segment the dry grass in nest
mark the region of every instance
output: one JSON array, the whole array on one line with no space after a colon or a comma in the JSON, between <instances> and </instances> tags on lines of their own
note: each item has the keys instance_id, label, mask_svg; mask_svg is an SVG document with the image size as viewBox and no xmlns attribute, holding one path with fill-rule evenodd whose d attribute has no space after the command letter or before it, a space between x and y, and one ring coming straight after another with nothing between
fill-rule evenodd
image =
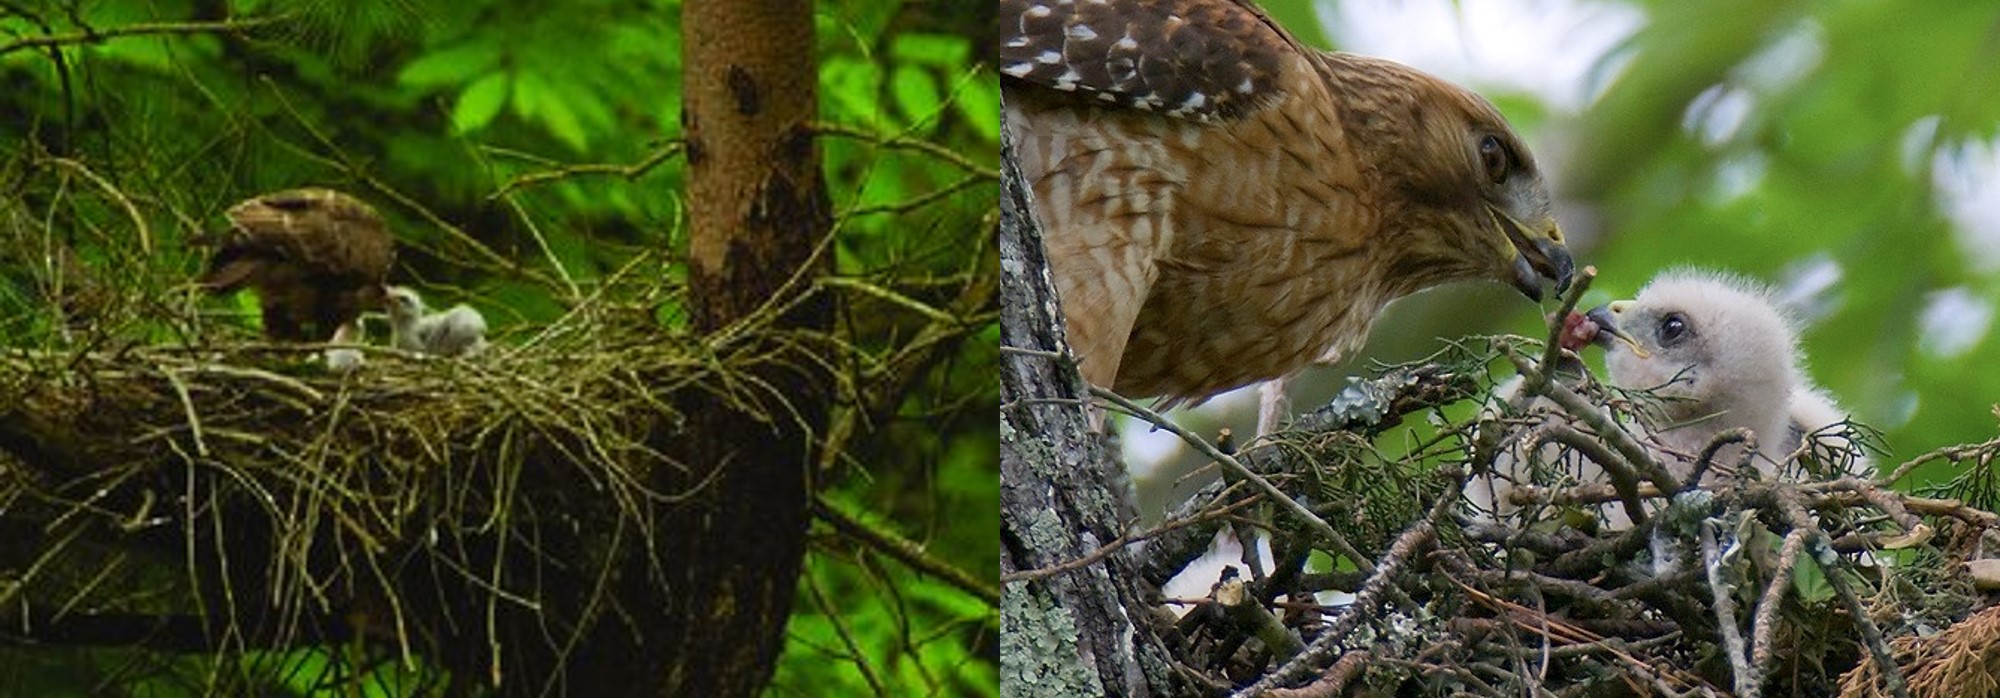
<instances>
[{"instance_id":1,"label":"dry grass in nest","mask_svg":"<svg viewBox=\"0 0 2000 698\"><path fill-rule=\"evenodd\" d=\"M1926 636L1912 635L1897 638L1890 643L1894 659L1908 681L1909 695L1919 698L1975 698L2000 695L2000 607L1989 607L1935 634ZM1841 678L1842 698L1869 698L1888 695L1880 671L1872 660L1865 660Z\"/></svg>"},{"instance_id":2,"label":"dry grass in nest","mask_svg":"<svg viewBox=\"0 0 2000 698\"><path fill-rule=\"evenodd\" d=\"M500 342L475 358L443 359L369 345L361 369L345 375L327 371L319 348L244 341L72 351L11 349L0 353L0 450L16 457L0 460L0 525L36 530L34 539L0 544L0 556L25 576L0 588L0 603L75 612L107 610L208 615L206 633L224 650L328 640L327 619L354 624L352 631L398 647L404 659L446 649L468 625L499 637L492 614L540 614L552 604L568 609L567 617L516 625L542 631L544 638L508 638L551 647L573 646L587 617L613 611L603 581L620 551L653 538L658 513L709 485L716 470L693 471L668 453L686 428L689 405L736 410L770 420L785 420L788 399L751 375L761 365L799 354L771 348L825 338L780 336L775 342L723 342L760 333L754 326L699 339L662 330L646 304L592 300L544 328ZM239 628L236 608L216 609L217 599L275 611L259 628ZM479 617L417 618L450 604L487 611ZM503 649L496 640L473 647L499 667Z\"/></svg>"}]
</instances>

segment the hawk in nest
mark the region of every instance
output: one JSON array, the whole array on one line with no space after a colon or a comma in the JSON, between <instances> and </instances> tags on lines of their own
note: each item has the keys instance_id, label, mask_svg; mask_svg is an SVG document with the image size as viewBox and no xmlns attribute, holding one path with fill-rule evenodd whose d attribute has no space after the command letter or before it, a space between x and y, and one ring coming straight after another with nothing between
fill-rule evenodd
<instances>
[{"instance_id":1,"label":"hawk in nest","mask_svg":"<svg viewBox=\"0 0 2000 698\"><path fill-rule=\"evenodd\" d=\"M319 342L360 336L358 320L363 311L383 307L387 275L394 260L394 243L382 218L372 207L354 197L331 190L308 188L265 194L234 205L225 213L232 226L225 232L194 241L214 249L207 269L196 282L206 290L223 295L246 287L258 291L265 335L274 341Z\"/></svg>"},{"instance_id":2,"label":"hawk in nest","mask_svg":"<svg viewBox=\"0 0 2000 698\"><path fill-rule=\"evenodd\" d=\"M1129 395L1163 395L1170 403L1199 400L1248 383L1282 378L1316 361L1331 361L1358 347L1381 308L1397 297L1452 280L1493 277L1538 300L1544 278L1566 288L1573 268L1536 160L1491 103L1461 87L1395 62L1305 47L1248 0L1001 0L1001 61L1005 121L1023 176L1031 188L1051 267L1085 379Z\"/></svg>"}]
</instances>

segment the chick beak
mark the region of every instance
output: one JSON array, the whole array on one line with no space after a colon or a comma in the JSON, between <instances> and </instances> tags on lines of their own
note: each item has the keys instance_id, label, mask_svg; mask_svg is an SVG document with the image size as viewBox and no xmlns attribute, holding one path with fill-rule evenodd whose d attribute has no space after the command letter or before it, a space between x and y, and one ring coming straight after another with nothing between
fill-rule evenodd
<instances>
[{"instance_id":1,"label":"chick beak","mask_svg":"<svg viewBox=\"0 0 2000 698\"><path fill-rule=\"evenodd\" d=\"M1610 341L1614 339L1625 344L1636 356L1642 359L1650 358L1650 354L1630 335L1618 327L1614 312L1609 305L1601 305L1586 312L1585 317L1599 327L1595 342L1609 349Z\"/></svg>"},{"instance_id":2,"label":"chick beak","mask_svg":"<svg viewBox=\"0 0 2000 698\"><path fill-rule=\"evenodd\" d=\"M1496 207L1488 207L1498 227L1502 230L1516 251L1513 263L1513 285L1530 299L1540 301L1542 297L1542 283L1544 279L1553 281L1558 295L1568 290L1574 278L1574 263L1571 255L1561 241L1562 234L1552 219L1534 232L1504 211Z\"/></svg>"}]
</instances>

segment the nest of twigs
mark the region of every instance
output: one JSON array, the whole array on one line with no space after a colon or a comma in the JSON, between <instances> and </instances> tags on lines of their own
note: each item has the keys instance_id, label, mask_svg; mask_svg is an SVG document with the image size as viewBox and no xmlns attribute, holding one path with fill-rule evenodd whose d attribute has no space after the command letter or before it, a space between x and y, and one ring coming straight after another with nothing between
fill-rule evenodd
<instances>
[{"instance_id":1,"label":"nest of twigs","mask_svg":"<svg viewBox=\"0 0 2000 698\"><path fill-rule=\"evenodd\" d=\"M1977 506L2000 440L1937 451L1881 470L1882 477L1831 476L1873 446L1873 434L1860 427L1787 456L1778 479L1760 479L1754 467L1713 473L1695 483L1657 481L1605 432L1609 424L1629 434L1655 397L1601 386L1588 377L1538 382L1535 375L1551 356L1536 339L1502 337L1468 340L1420 363L1383 367L1283 433L1229 455L1208 442L1199 446L1224 463L1225 476L1152 532L1147 573L1157 581L1199 553L1219 525L1270 536L1275 568L1249 561L1206 597L1165 600L1187 611L1166 634L1180 676L1194 694L1296 696L1381 695L1902 695L1929 696L2000 695L2000 621L1964 562L1993 554L1998 516ZM1496 458L1538 452L1551 459L1510 492L1501 511L1481 510L1464 492L1468 480L1495 468ZM1917 466L1940 460L1968 466L1952 483L1918 493L1899 483ZM1553 463L1605 457L1632 487L1578 481ZM1631 496L1651 515L1627 529L1604 525L1605 514ZM1530 390L1510 408L1491 397L1519 371ZM1124 407L1150 420L1160 418L1127 402ZM1549 436L1565 429L1577 447Z\"/></svg>"},{"instance_id":2,"label":"nest of twigs","mask_svg":"<svg viewBox=\"0 0 2000 698\"><path fill-rule=\"evenodd\" d=\"M648 553L660 515L703 489L719 469L688 469L671 455L686 435L690 409L730 409L776 421L788 420L787 397L747 375L779 354L770 342L731 342L758 331L750 325L698 338L667 331L654 315L664 291L654 282L644 288L605 287L550 325L513 331L477 357L442 358L364 345L365 364L348 374L328 370L320 346L275 345L249 339L241 329L173 343L120 342L120 329L94 334L100 341L0 350L0 529L0 568L27 572L0 583L0 634L22 641L230 653L307 645L367 644L408 666L434 665L495 682L526 647L544 658L576 644L593 619L619 613L606 582L615 563ZM220 675L208 689L233 692L243 687ZM265 665L244 670L245 682L277 670Z\"/></svg>"}]
</instances>

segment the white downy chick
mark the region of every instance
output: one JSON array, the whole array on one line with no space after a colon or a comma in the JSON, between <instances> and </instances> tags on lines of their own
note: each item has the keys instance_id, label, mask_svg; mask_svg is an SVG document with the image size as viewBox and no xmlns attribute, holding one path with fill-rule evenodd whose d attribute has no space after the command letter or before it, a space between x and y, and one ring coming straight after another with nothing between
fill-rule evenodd
<instances>
[{"instance_id":1,"label":"white downy chick","mask_svg":"<svg viewBox=\"0 0 2000 698\"><path fill-rule=\"evenodd\" d=\"M1649 283L1633 300L1614 302L1589 314L1604 330L1596 340L1606 346L1608 379L1612 384L1631 389L1650 389L1663 398L1657 423L1648 425L1661 449L1656 455L1676 476L1688 475L1700 450L1722 431L1743 427L1755 434L1760 449L1754 465L1768 477L1801 445L1803 438L1846 419L1845 415L1806 375L1793 323L1766 287L1738 276L1686 269L1666 272ZM1742 450L1732 445L1717 454L1718 463L1735 462ZM1846 439L1822 434L1821 439Z\"/></svg>"},{"instance_id":2,"label":"white downy chick","mask_svg":"<svg viewBox=\"0 0 2000 698\"><path fill-rule=\"evenodd\" d=\"M330 370L337 373L344 373L352 371L360 367L364 360L362 352L351 348L330 348L324 351L324 357ZM353 321L344 323L337 327L330 342L338 344L356 344L365 343L365 329L358 318Z\"/></svg>"},{"instance_id":3,"label":"white downy chick","mask_svg":"<svg viewBox=\"0 0 2000 698\"><path fill-rule=\"evenodd\" d=\"M1839 429L1827 429L1847 419L1846 414L1805 375L1793 325L1767 289L1743 278L1696 270L1673 270L1656 277L1635 298L1591 310L1590 323L1565 340L1565 346L1594 342L1606 347L1607 382L1626 389L1651 389L1666 400L1658 405L1658 418L1632 433L1640 442L1656 444L1652 454L1676 476L1689 476L1699 452L1721 431L1742 426L1755 433L1760 447L1754 466L1770 477L1810 434L1818 445L1846 449L1851 445ZM1517 444L1497 457L1494 468L1503 477L1481 476L1468 481L1465 493L1480 510L1504 515L1514 509L1503 500L1516 483L1528 481L1528 454ZM1563 457L1556 446L1545 446L1538 459L1556 468L1562 481L1578 483L1607 482L1602 467L1579 456ZM1602 524L1614 530L1631 526L1621 504L1601 506ZM1743 452L1733 445L1718 452L1717 463L1733 464ZM1519 376L1496 392L1497 399L1510 400L1521 384ZM1529 405L1529 413L1558 409L1544 400ZM1850 468L1856 472L1868 472L1865 459Z\"/></svg>"},{"instance_id":4,"label":"white downy chick","mask_svg":"<svg viewBox=\"0 0 2000 698\"><path fill-rule=\"evenodd\" d=\"M449 357L472 356L484 350L486 326L483 316L476 310L461 304L439 313L429 313L419 295L408 287L393 286L388 289L386 304L392 330L392 345L404 350Z\"/></svg>"}]
</instances>

